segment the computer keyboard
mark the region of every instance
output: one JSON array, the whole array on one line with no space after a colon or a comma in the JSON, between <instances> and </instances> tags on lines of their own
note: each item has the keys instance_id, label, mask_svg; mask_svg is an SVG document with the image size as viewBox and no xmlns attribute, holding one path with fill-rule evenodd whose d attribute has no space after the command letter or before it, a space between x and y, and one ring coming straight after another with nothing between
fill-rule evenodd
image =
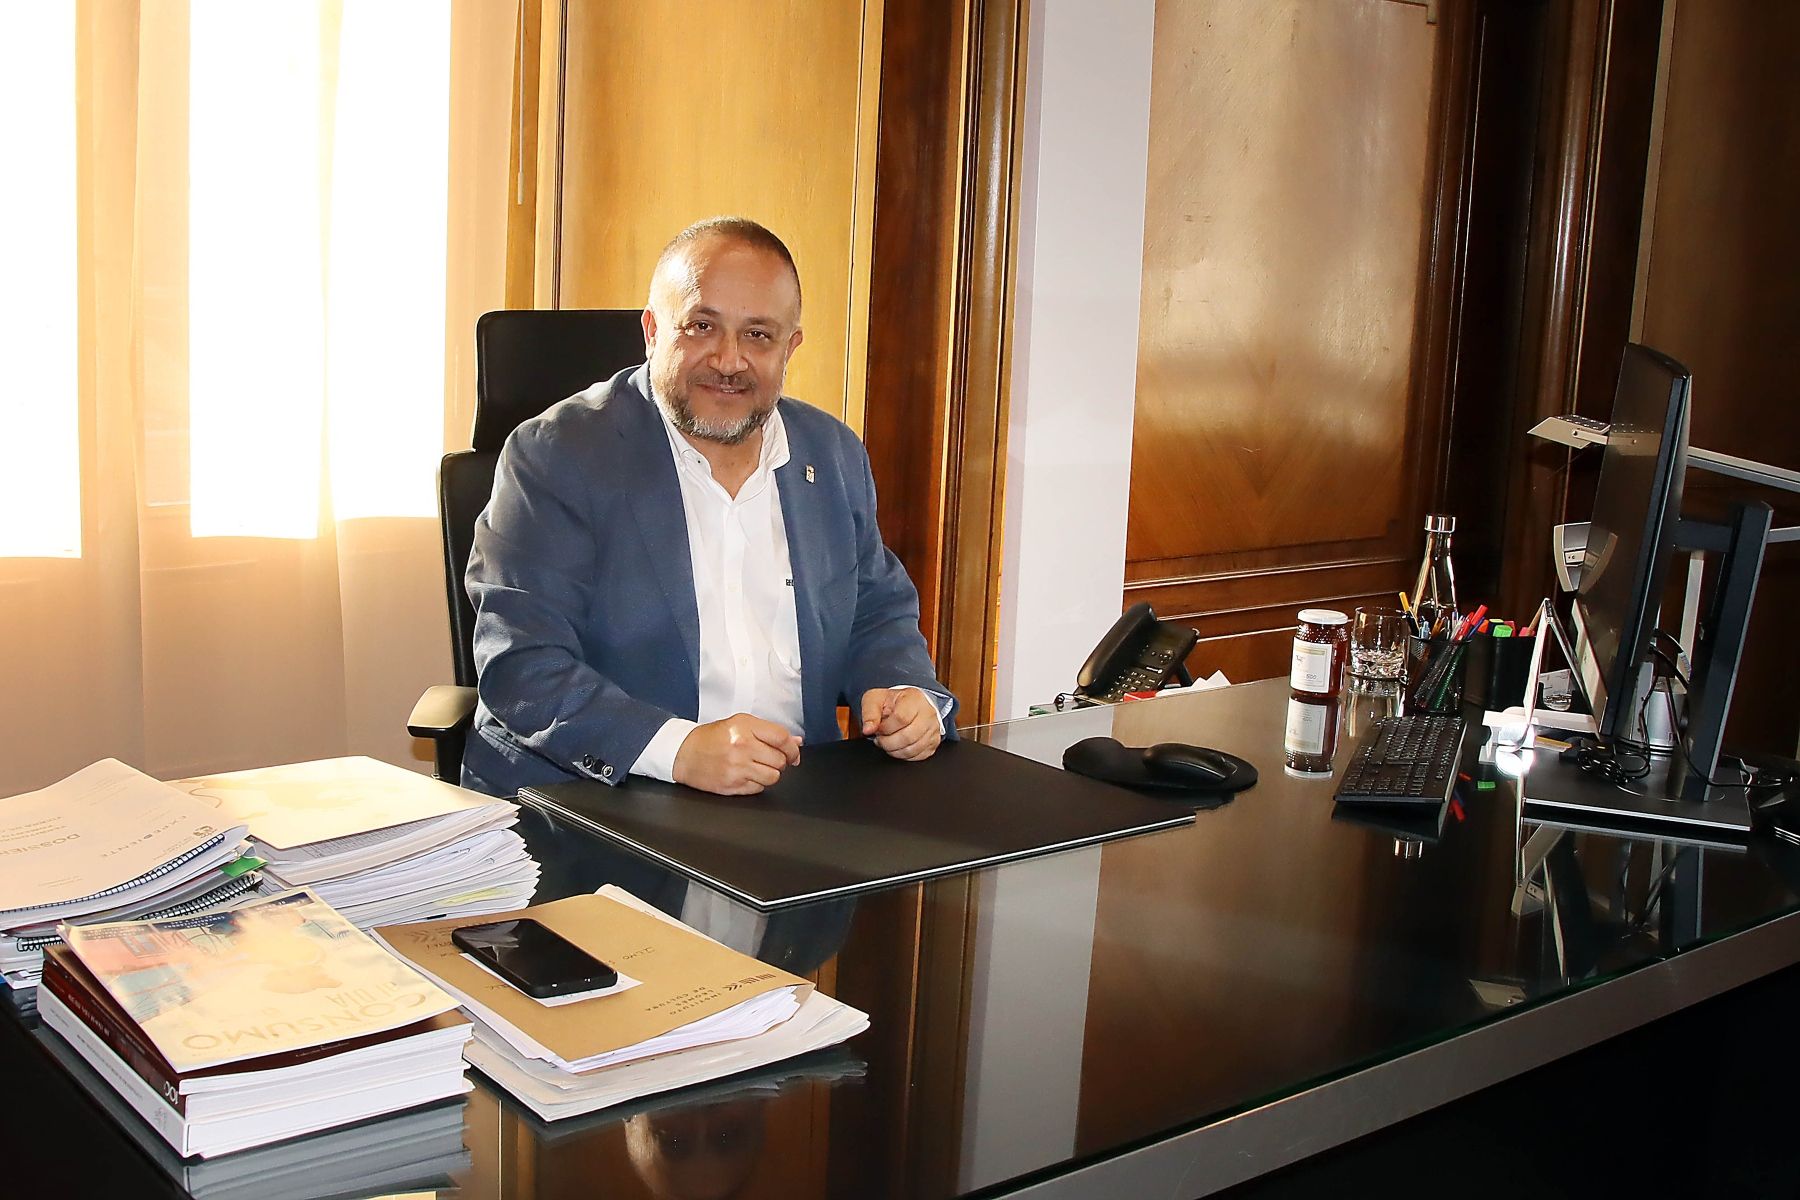
<instances>
[{"instance_id":1,"label":"computer keyboard","mask_svg":"<svg viewBox=\"0 0 1800 1200\"><path fill-rule=\"evenodd\" d=\"M1334 799L1345 803L1418 805L1440 804L1447 799L1455 781L1466 725L1460 717L1413 714L1379 718L1353 749L1339 782Z\"/></svg>"}]
</instances>

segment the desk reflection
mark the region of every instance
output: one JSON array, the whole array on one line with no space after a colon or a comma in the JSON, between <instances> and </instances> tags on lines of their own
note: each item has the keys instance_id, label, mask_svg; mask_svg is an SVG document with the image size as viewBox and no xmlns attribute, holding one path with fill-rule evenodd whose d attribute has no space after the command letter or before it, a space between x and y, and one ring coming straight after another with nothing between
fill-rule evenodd
<instances>
[{"instance_id":1,"label":"desk reflection","mask_svg":"<svg viewBox=\"0 0 1800 1200\"><path fill-rule=\"evenodd\" d=\"M769 1068L579 1118L547 1124L505 1098L483 1090L471 1102L470 1130L482 1129L495 1148L463 1183L469 1196L533 1196L548 1200L637 1200L710 1200L824 1196L830 1146L828 1113L839 1090L861 1088L866 1069L863 1059L843 1046Z\"/></svg>"}]
</instances>

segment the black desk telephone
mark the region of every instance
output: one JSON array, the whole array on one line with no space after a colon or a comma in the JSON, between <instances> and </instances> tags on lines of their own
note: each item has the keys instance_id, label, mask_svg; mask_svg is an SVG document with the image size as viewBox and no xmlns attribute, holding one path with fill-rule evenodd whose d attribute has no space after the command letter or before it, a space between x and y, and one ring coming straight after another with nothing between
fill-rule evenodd
<instances>
[{"instance_id":1,"label":"black desk telephone","mask_svg":"<svg viewBox=\"0 0 1800 1200\"><path fill-rule=\"evenodd\" d=\"M1139 603L1131 606L1102 638L1078 674L1075 695L1105 703L1118 702L1128 693L1159 690L1172 676L1183 686L1192 682L1184 661L1198 640L1198 632L1187 626L1159 621L1148 603Z\"/></svg>"}]
</instances>

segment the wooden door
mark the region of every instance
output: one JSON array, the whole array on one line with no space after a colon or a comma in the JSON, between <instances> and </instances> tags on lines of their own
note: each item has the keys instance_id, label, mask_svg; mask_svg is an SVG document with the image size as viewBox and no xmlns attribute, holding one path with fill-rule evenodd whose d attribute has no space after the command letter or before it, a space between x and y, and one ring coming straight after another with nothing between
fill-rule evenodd
<instances>
[{"instance_id":1,"label":"wooden door","mask_svg":"<svg viewBox=\"0 0 1800 1200\"><path fill-rule=\"evenodd\" d=\"M1143 281L1124 602L1150 601L1160 616L1190 621L1203 635L1190 663L1202 672L1222 668L1235 682L1282 673L1297 608L1391 602L1417 569L1422 523L1440 459L1441 402L1421 382L1437 177L1434 155L1441 30L1421 7L1384 0L1298 0L1252 5L1232 0L1164 0L1156 14Z\"/></svg>"},{"instance_id":2,"label":"wooden door","mask_svg":"<svg viewBox=\"0 0 1800 1200\"><path fill-rule=\"evenodd\" d=\"M879 74L865 47L865 33L880 28L881 0L819 5L802 0L742 6L567 0L564 6L556 305L561 308L642 306L655 259L671 236L694 221L721 214L745 215L766 224L789 244L803 280L805 342L790 366L786 391L860 427L867 314L866 278L868 182L873 153L865 92Z\"/></svg>"}]
</instances>

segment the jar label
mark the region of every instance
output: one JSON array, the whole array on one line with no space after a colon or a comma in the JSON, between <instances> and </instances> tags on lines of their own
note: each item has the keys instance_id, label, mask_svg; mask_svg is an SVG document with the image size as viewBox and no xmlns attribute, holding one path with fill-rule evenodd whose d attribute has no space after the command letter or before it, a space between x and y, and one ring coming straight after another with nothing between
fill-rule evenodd
<instances>
[{"instance_id":1,"label":"jar label","mask_svg":"<svg viewBox=\"0 0 1800 1200\"><path fill-rule=\"evenodd\" d=\"M1332 691L1331 671L1334 649L1332 643L1315 643L1296 641L1293 646L1290 684L1293 690L1316 694L1326 694Z\"/></svg>"},{"instance_id":2,"label":"jar label","mask_svg":"<svg viewBox=\"0 0 1800 1200\"><path fill-rule=\"evenodd\" d=\"M1326 731L1326 706L1289 699L1285 736L1285 751L1290 754L1321 755L1324 751Z\"/></svg>"}]
</instances>

